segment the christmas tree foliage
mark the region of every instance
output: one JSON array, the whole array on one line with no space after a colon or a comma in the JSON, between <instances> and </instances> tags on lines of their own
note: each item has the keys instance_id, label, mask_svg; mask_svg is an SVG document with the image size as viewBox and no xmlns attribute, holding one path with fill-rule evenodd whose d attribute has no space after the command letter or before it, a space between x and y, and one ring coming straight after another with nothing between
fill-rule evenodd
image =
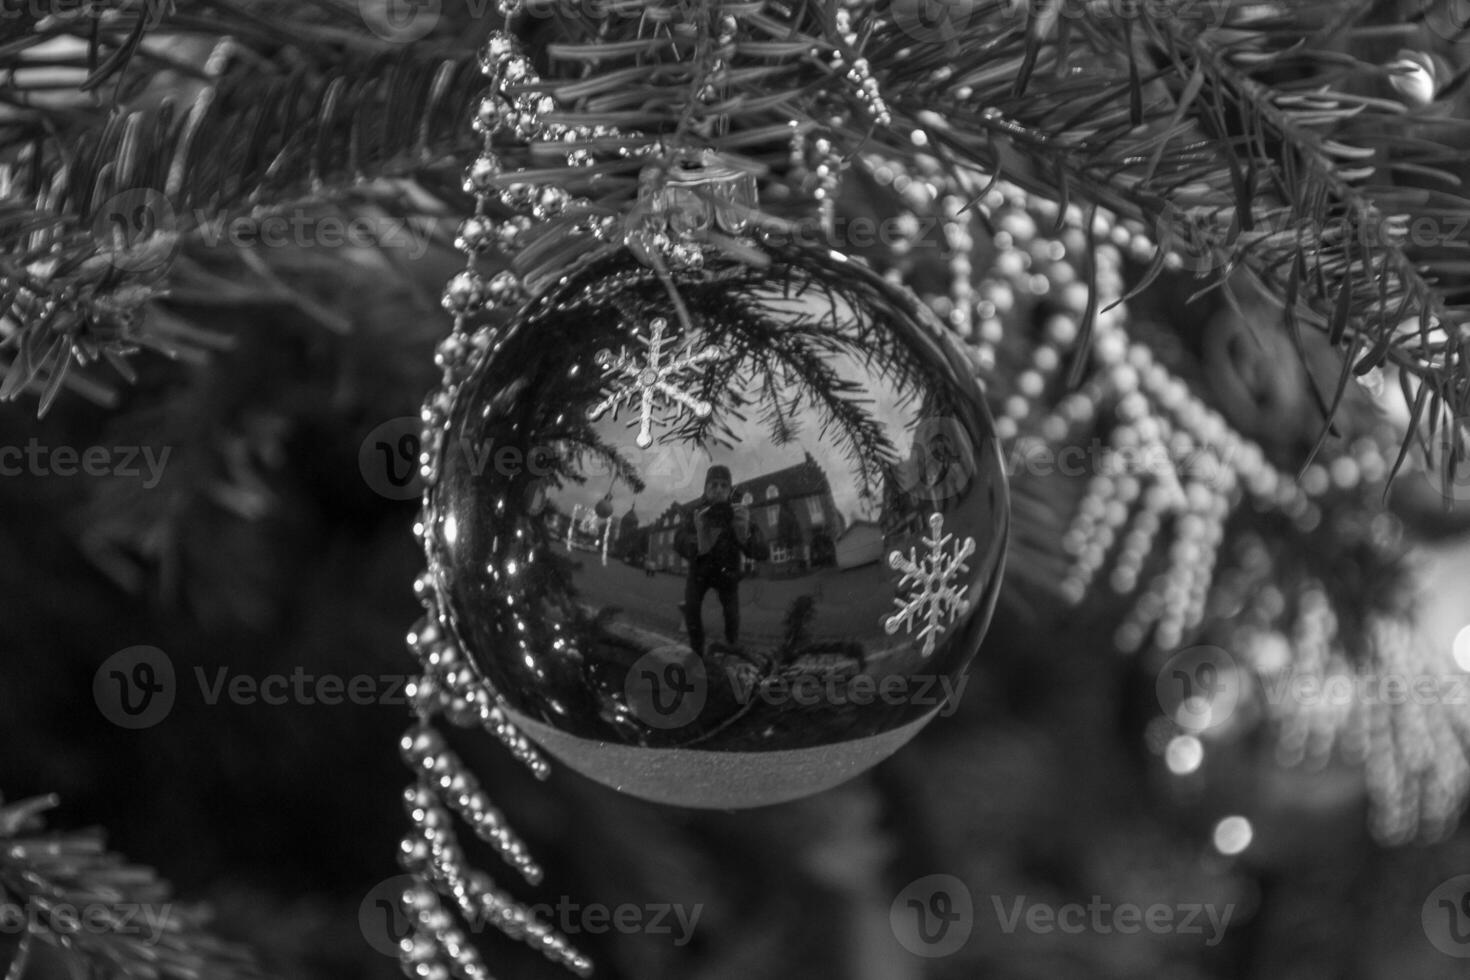
<instances>
[{"instance_id":1,"label":"christmas tree foliage","mask_svg":"<svg viewBox=\"0 0 1470 980\"><path fill-rule=\"evenodd\" d=\"M0 665L0 789L17 802L0 807L0 976L215 976L607 977L1453 976L1470 953L1470 629L1464 622L1470 421L1470 23L1453 0L5 0L0 3L0 373L0 627L13 649ZM660 497L632 447L739 446L754 434L782 465L723 475L737 518L748 636L770 596L773 649L728 674L766 695L804 657L836 680L882 661L832 637L835 607L968 691L891 760L814 798L734 814L661 807L615 794L554 764L557 715L592 742L658 749L670 737L578 637L636 649L626 623L648 596L705 599L671 579L709 550L700 481ZM544 481L503 474L490 498L458 510L454 435L478 424L556 433ZM152 874L109 857L94 835L38 832L57 792L64 821L94 821L211 907L218 940ZM902 412L928 423L969 480L1000 450L986 511L893 436ZM743 706L698 741L813 737L799 715ZM677 677L746 651L706 613ZM510 511L550 531L529 543L445 519ZM581 623L586 593L615 574L637 576L620 606ZM520 358L478 405L462 402L501 350ZM464 608L479 603L497 654L472 649ZM844 600L774 567L872 587ZM449 552L471 540L494 560L453 568Z\"/></svg>"}]
</instances>

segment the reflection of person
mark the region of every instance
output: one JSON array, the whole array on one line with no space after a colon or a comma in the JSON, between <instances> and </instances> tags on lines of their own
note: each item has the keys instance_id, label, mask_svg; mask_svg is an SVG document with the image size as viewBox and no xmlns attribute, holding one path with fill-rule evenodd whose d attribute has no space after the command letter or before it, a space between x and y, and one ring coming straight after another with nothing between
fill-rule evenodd
<instances>
[{"instance_id":1,"label":"reflection of person","mask_svg":"<svg viewBox=\"0 0 1470 980\"><path fill-rule=\"evenodd\" d=\"M745 556L758 561L767 557L769 552L760 530L754 523L746 506L731 504L732 484L729 468L716 464L707 471L703 498L693 509L675 536L675 551L690 562L683 606L690 644L696 654L704 654L705 640L702 610L704 596L711 588L717 592L723 612L725 640L732 645L737 642L739 629L738 585Z\"/></svg>"}]
</instances>

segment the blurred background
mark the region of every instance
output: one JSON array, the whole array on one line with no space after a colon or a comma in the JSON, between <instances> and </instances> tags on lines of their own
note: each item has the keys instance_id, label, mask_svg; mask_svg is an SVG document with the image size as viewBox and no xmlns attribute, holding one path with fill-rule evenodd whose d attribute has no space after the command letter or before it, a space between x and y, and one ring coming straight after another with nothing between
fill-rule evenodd
<instances>
[{"instance_id":1,"label":"blurred background","mask_svg":"<svg viewBox=\"0 0 1470 980\"><path fill-rule=\"evenodd\" d=\"M210 910L218 934L250 945L267 975L304 980L384 980L401 975L390 949L405 923L385 902L401 884L395 858L406 827L398 741L410 718L402 685L418 668L402 637L421 611L411 589L423 559L411 531L419 502L400 498L369 437L412 416L438 379L433 350L449 329L438 292L461 262L448 243L466 204L452 166L422 187L395 185L367 199L302 205L302 228L282 244L185 242L172 260L170 289L149 310L180 343L175 358L147 350L130 359L138 380L105 393L80 380L39 419L34 391L0 406L0 449L103 447L108 472L92 477L52 455L0 477L0 792L6 802L56 792L53 828L104 827L110 845L173 881L179 898ZM1118 655L1112 637L1129 609L1111 593L1074 605L1044 586L1048 566L1019 555L957 713L936 721L891 760L844 786L794 804L728 813L673 809L625 797L560 767L540 784L487 736L456 731L450 738L547 870L539 887L517 881L486 852L475 855L520 900L543 905L604 978L919 980L923 978L1302 978L1466 977L1470 913L1438 904L1441 884L1470 872L1470 831L1451 825L1439 840L1386 847L1371 837L1363 766L1332 755L1311 766L1278 767L1267 734L1248 728L1212 746L1203 766L1160 728L1159 660ZM1315 335L1299 358L1275 313L1204 295L1185 270L1167 273L1129 307L1136 335L1203 399L1293 475L1321 429L1307 392L1335 386L1338 360ZM1387 535L1417 573L1424 644L1447 655L1470 621L1470 521L1416 472L1387 497ZM1381 562L1351 549L1332 520L1308 535L1249 512L1238 519L1281 550L1281 561L1335 566L1334 599L1374 592ZM130 728L105 695L108 658L137 646L155 647L173 668L177 694L164 716ZM228 685L299 676L360 681L369 704L232 696ZM899 269L926 298L941 291L943 253L932 225L899 253L868 256ZM565 977L538 953L485 927L474 933L496 977ZM1087 481L1014 473L1018 501L1064 514L1085 494ZM1051 310L1046 295L1018 304L1006 323L1020 356L1034 347ZM1166 908L1176 927L1122 929L1092 907ZM1400 418L1404 407L1354 387L1345 419ZM397 247L330 240L321 229L354 223L399 236ZM633 926L600 929L584 910L624 907ZM977 282L998 254L988 238L973 247ZM844 209L879 213L854 183ZM157 90L189 93L195 84L159 74ZM1127 261L1128 283L1144 279L1148 263ZM1029 509L1017 530L1045 526Z\"/></svg>"}]
</instances>

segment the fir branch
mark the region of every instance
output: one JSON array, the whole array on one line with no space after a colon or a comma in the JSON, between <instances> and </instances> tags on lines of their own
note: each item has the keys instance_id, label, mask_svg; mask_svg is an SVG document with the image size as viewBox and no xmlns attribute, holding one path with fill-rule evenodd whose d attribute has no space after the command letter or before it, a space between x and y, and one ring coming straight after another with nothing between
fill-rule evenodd
<instances>
[{"instance_id":1,"label":"fir branch","mask_svg":"<svg viewBox=\"0 0 1470 980\"><path fill-rule=\"evenodd\" d=\"M1237 265L1282 297L1299 255L1308 273L1295 280L1293 317L1324 331L1348 357L1342 381L1386 361L1407 373L1428 392L1431 418L1441 423L1470 409L1470 370L1460 349L1470 308L1460 286L1459 242L1446 242L1450 256L1430 255L1393 231L1422 219L1440 227L1470 206L1455 190L1465 122L1408 111L1403 103L1362 93L1386 71L1347 54L1375 4L1363 0L1350 4L1304 3L1282 8L1231 2L1220 26L1186 21L1187 5L1138 10L1134 18L1088 13L1049 35L1000 11L957 28L956 57L946 60L938 43L916 44L893 8L885 6L870 61L886 70L884 91L904 118L895 129L917 128L950 166L985 168L1054 198L1081 197L1157 228L1161 247L1190 247L1206 264L1207 289L1221 286ZM1400 175L1434 176L1447 190L1400 186ZM1418 332L1400 332L1399 323L1417 317ZM1085 39L1083 52L1063 41Z\"/></svg>"},{"instance_id":2,"label":"fir branch","mask_svg":"<svg viewBox=\"0 0 1470 980\"><path fill-rule=\"evenodd\" d=\"M882 0L861 19L856 50L834 34L827 11L815 5L736 5L738 30L724 95L699 109L691 100L705 75L712 8L629 0L595 17L559 10L527 27L532 49L549 38L550 68L535 88L558 99L557 122L605 127L593 136L598 163L581 171L547 164L567 146L505 147L505 162L520 182L553 181L608 214L631 207L648 149L672 153L713 114L721 125L701 140L768 170L775 185L789 178L791 132L819 131L849 155L871 140L904 160L932 156L950 171L998 173L1055 199L1100 205L1157 229L1162 245L1212 251L1207 288L1218 287L1237 265L1293 301L1292 322L1311 324L1355 356L1342 377L1390 363L1424 387L1432 426L1470 410L1470 367L1460 351L1470 298L1458 292L1459 256L1429 255L1390 234L1355 238L1407 221L1470 214L1470 202L1454 193L1464 122L1416 112L1364 92L1386 72L1350 56L1359 35L1377 36L1369 0L1269 8L1239 0L1212 5L1222 23L1187 22L1187 3L1118 11L1018 16L1008 4L978 5L965 22L925 33L896 3ZM350 54L332 72L227 72L208 101L172 118L116 119L87 133L59 170L43 147L18 173L42 205L19 223L55 222L77 236L41 240L63 255L45 279L22 262L3 269L29 332L38 316L52 316L73 346L97 333L96 297L130 308L142 295L125 275L104 286L87 278L86 226L126 174L135 188L163 178L168 200L210 215L277 205L295 195L328 196L377 177L428 174L471 147L465 112L481 88L467 57L407 55L380 61ZM834 54L865 57L896 120L890 129L868 132L865 108L854 87L827 59ZM32 355L19 368L28 382L55 374ZM0 233L10 247L38 238ZM111 297L124 284L134 288L127 303ZM1416 318L1418 331L1399 331L1400 322Z\"/></svg>"},{"instance_id":3,"label":"fir branch","mask_svg":"<svg viewBox=\"0 0 1470 980\"><path fill-rule=\"evenodd\" d=\"M1400 104L1363 99L1337 89L1330 59L1313 66L1323 72L1291 87L1311 92L1310 97L1285 94L1253 78L1247 67L1252 60L1202 39L1195 45L1204 74L1236 101L1243 118L1257 127L1241 148L1262 147L1277 139L1293 154L1273 177L1285 202L1273 205L1263 194L1239 212L1242 234L1230 264L1240 263L1276 295L1284 295L1293 261L1300 255L1311 267L1313 291L1293 314L1306 314L1338 344L1366 354L1344 361L1344 382L1349 370L1360 375L1387 361L1411 375L1430 393L1430 416L1463 416L1470 407L1470 375L1461 346L1470 339L1459 335L1459 343L1429 341L1433 326L1460 333L1470 314L1470 306L1452 302L1459 278L1454 266L1412 247L1405 232L1422 217L1439 222L1470 214L1470 199L1394 186L1390 173L1416 141L1405 134L1405 121L1418 127ZM1323 122L1351 122L1358 142L1381 142L1383 152L1399 159L1375 166L1379 148L1347 144L1315 130ZM1459 150L1432 144L1412 156L1414 165L1424 170L1452 163ZM1408 316L1418 317L1419 331L1400 340L1397 327ZM1342 402L1341 384L1328 409L1328 425ZM1298 68L1311 57L1303 51L1291 58ZM1355 159L1367 164L1361 169L1344 165ZM1251 159L1252 166L1262 171L1265 160ZM1465 121L1444 120L1459 129Z\"/></svg>"},{"instance_id":4,"label":"fir branch","mask_svg":"<svg viewBox=\"0 0 1470 980\"><path fill-rule=\"evenodd\" d=\"M76 975L163 980L251 978L261 975L248 952L219 940L204 930L205 915L173 902L170 888L149 869L129 864L105 849L99 832L43 833L41 814L57 805L55 797L37 797L0 807L0 913L25 929L21 956L41 943L53 948ZM23 975L23 964L19 956L11 965L12 975Z\"/></svg>"},{"instance_id":5,"label":"fir branch","mask_svg":"<svg viewBox=\"0 0 1470 980\"><path fill-rule=\"evenodd\" d=\"M67 148L41 147L17 160L11 169L11 187L34 187L39 206L27 208L12 197L0 219L0 313L8 313L16 325L0 338L0 349L15 349L0 394L12 398L31 387L41 386L43 412L73 361L86 364L105 356L150 347L170 351L174 341L140 315L142 305L163 292L172 257L191 233L234 213L264 214L298 200L340 197L375 180L410 174L439 163L470 140L464 111L482 82L469 60L437 58L410 53L384 58L351 59L319 79L300 71L262 77L255 63L240 63L180 113L171 105L120 113Z\"/></svg>"},{"instance_id":6,"label":"fir branch","mask_svg":"<svg viewBox=\"0 0 1470 980\"><path fill-rule=\"evenodd\" d=\"M36 93L73 91L76 96L67 109L100 118L139 95L161 70L201 79L204 73L183 54L195 42L211 43L225 37L264 54L290 48L293 61L327 66L337 59L342 49L381 54L390 49L390 42L363 31L363 15L357 5L333 0L312 0L305 4L292 0L30 0L22 4L9 4L0 23L0 96L21 111L4 116L3 129L30 123L55 123L56 101L32 99Z\"/></svg>"}]
</instances>

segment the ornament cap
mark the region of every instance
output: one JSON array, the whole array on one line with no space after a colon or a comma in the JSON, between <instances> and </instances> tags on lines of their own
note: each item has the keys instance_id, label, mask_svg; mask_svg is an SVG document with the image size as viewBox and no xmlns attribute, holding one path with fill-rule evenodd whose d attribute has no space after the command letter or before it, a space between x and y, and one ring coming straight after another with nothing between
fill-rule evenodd
<instances>
[{"instance_id":1,"label":"ornament cap","mask_svg":"<svg viewBox=\"0 0 1470 980\"><path fill-rule=\"evenodd\" d=\"M630 235L640 235L680 267L704 257L701 246L709 242L712 231L740 237L750 229L757 206L758 193L755 173L737 164L730 156L708 149L677 154L672 163L650 164L640 173L638 203L629 220Z\"/></svg>"}]
</instances>

